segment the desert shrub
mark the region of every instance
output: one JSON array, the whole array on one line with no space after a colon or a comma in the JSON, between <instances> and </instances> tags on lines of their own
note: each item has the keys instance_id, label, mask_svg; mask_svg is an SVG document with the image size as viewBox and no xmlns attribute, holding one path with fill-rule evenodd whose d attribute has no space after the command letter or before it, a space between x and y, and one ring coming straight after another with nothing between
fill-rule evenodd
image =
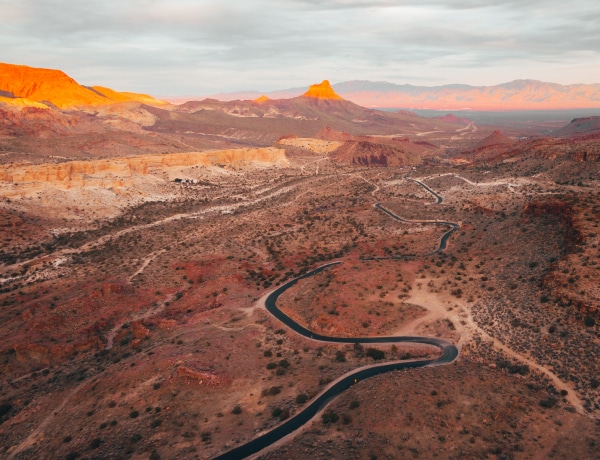
<instances>
[{"instance_id":1,"label":"desert shrub","mask_svg":"<svg viewBox=\"0 0 600 460\"><path fill-rule=\"evenodd\" d=\"M273 386L271 387L263 390L262 395L265 396L273 396L279 394L281 391L281 387L277 386Z\"/></svg>"},{"instance_id":2,"label":"desert shrub","mask_svg":"<svg viewBox=\"0 0 600 460\"><path fill-rule=\"evenodd\" d=\"M360 406L360 402L358 400L354 400L350 402L349 407L351 410L354 409L358 408Z\"/></svg>"},{"instance_id":3,"label":"desert shrub","mask_svg":"<svg viewBox=\"0 0 600 460\"><path fill-rule=\"evenodd\" d=\"M458 288L453 290L452 289L451 294L454 296L458 298L462 297L462 289Z\"/></svg>"},{"instance_id":4,"label":"desert shrub","mask_svg":"<svg viewBox=\"0 0 600 460\"><path fill-rule=\"evenodd\" d=\"M308 396L304 393L301 393L296 396L296 400L295 398L297 404L303 404L308 400Z\"/></svg>"},{"instance_id":5,"label":"desert shrub","mask_svg":"<svg viewBox=\"0 0 600 460\"><path fill-rule=\"evenodd\" d=\"M130 418L134 419L138 417L139 416L139 412L136 410L133 411L129 414Z\"/></svg>"},{"instance_id":6,"label":"desert shrub","mask_svg":"<svg viewBox=\"0 0 600 460\"><path fill-rule=\"evenodd\" d=\"M90 443L90 448L93 449L97 449L102 443L103 442L101 438L94 438Z\"/></svg>"},{"instance_id":7,"label":"desert shrub","mask_svg":"<svg viewBox=\"0 0 600 460\"><path fill-rule=\"evenodd\" d=\"M374 348L368 348L365 354L375 360L380 360L385 358L385 353L382 351L378 349Z\"/></svg>"},{"instance_id":8,"label":"desert shrub","mask_svg":"<svg viewBox=\"0 0 600 460\"><path fill-rule=\"evenodd\" d=\"M509 365L508 368L509 373L512 374L527 375L529 372L529 367L526 365Z\"/></svg>"},{"instance_id":9,"label":"desert shrub","mask_svg":"<svg viewBox=\"0 0 600 460\"><path fill-rule=\"evenodd\" d=\"M240 414L242 413L242 409L241 409L240 405L237 405L232 409L231 413L234 414Z\"/></svg>"},{"instance_id":10,"label":"desert shrub","mask_svg":"<svg viewBox=\"0 0 600 460\"><path fill-rule=\"evenodd\" d=\"M587 317L586 315L584 322L586 327L593 327L595 324L595 320L592 316L588 315Z\"/></svg>"},{"instance_id":11,"label":"desert shrub","mask_svg":"<svg viewBox=\"0 0 600 460\"><path fill-rule=\"evenodd\" d=\"M277 368L277 363L268 363L266 367L267 367L267 369L271 370Z\"/></svg>"},{"instance_id":12,"label":"desert shrub","mask_svg":"<svg viewBox=\"0 0 600 460\"><path fill-rule=\"evenodd\" d=\"M332 410L331 409L322 414L322 423L326 425L331 423L335 423L339 420L339 416Z\"/></svg>"},{"instance_id":13,"label":"desert shrub","mask_svg":"<svg viewBox=\"0 0 600 460\"><path fill-rule=\"evenodd\" d=\"M545 408L551 408L556 405L557 401L558 402L556 398L550 397L544 399L539 401L540 406L544 407Z\"/></svg>"},{"instance_id":14,"label":"desert shrub","mask_svg":"<svg viewBox=\"0 0 600 460\"><path fill-rule=\"evenodd\" d=\"M157 419L152 421L151 426L152 428L156 428L160 426L162 422L160 419Z\"/></svg>"}]
</instances>

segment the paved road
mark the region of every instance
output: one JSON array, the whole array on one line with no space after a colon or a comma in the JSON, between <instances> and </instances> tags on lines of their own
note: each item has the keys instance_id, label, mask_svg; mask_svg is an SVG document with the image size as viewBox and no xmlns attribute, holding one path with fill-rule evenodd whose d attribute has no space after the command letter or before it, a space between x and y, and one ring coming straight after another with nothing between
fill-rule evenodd
<instances>
[{"instance_id":1,"label":"paved road","mask_svg":"<svg viewBox=\"0 0 600 460\"><path fill-rule=\"evenodd\" d=\"M422 257L426 257L437 254L444 251L447 246L447 242L451 235L461 227L457 224L452 222L440 221L416 221L403 219L395 214L391 211L383 207L380 203L376 203L374 206L382 211L394 219L399 221L408 223L433 224L447 226L451 228L441 237L439 247L435 250L429 253L421 255ZM375 257L369 258L365 258L362 260L402 260L417 257L413 255L409 255L405 256Z\"/></svg>"},{"instance_id":2,"label":"paved road","mask_svg":"<svg viewBox=\"0 0 600 460\"><path fill-rule=\"evenodd\" d=\"M258 452L297 430L307 423L333 399L354 384L371 377L391 371L448 364L455 360L459 354L456 347L443 339L417 336L367 337L350 338L326 336L314 333L296 322L280 310L276 304L278 297L301 280L311 277L330 267L341 264L341 260L324 265L301 276L287 282L275 290L267 297L265 304L267 311L297 333L313 340L330 343L357 343L366 344L415 343L431 345L439 348L443 352L439 357L432 359L404 362L390 362L363 367L351 372L328 387L323 391L300 412L293 417L264 434L215 458L215 460L236 460L245 458ZM457 224L446 222L435 222L453 227L442 238L438 249L429 255L443 251L446 247L446 243L451 234L459 228ZM406 221L382 207L377 203L377 207L395 219ZM414 181L421 185L437 197L437 203L443 201L441 197L419 181Z\"/></svg>"}]
</instances>

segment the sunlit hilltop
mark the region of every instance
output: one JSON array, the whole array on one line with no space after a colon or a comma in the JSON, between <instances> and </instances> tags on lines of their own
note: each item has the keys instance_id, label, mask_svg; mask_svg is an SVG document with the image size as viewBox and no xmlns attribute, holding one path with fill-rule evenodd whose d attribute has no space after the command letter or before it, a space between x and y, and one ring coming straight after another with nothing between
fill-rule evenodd
<instances>
[{"instance_id":1,"label":"sunlit hilltop","mask_svg":"<svg viewBox=\"0 0 600 460\"><path fill-rule=\"evenodd\" d=\"M339 100L344 99L336 93L331 86L329 80L324 80L319 84L314 84L310 86L307 92L306 92L301 96L305 97L321 99L337 99Z\"/></svg>"},{"instance_id":2,"label":"sunlit hilltop","mask_svg":"<svg viewBox=\"0 0 600 460\"><path fill-rule=\"evenodd\" d=\"M95 106L134 101L157 105L165 104L149 96L141 94L122 92L117 92L108 88L98 86L90 88L81 85L62 71L51 69L29 67L29 66L0 63L0 89L3 102L18 106L46 107L50 104L60 108L66 108L86 106Z\"/></svg>"}]
</instances>

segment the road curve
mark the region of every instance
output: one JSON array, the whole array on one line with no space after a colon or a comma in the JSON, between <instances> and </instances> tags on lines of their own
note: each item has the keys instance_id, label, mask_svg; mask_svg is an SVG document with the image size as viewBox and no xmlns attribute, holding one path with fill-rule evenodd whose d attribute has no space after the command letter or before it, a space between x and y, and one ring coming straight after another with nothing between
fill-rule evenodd
<instances>
[{"instance_id":1,"label":"road curve","mask_svg":"<svg viewBox=\"0 0 600 460\"><path fill-rule=\"evenodd\" d=\"M426 257L437 254L444 251L446 249L448 240L453 233L459 230L460 226L456 223L443 221L416 221L404 219L398 216L391 211L381 205L381 203L376 203L374 206L394 219L401 222L420 224L434 224L438 225L449 226L450 228L440 239L439 247L433 251L422 255L422 257ZM402 260L408 258L415 258L413 254L408 256L400 256L380 257L364 258L361 260Z\"/></svg>"},{"instance_id":2,"label":"road curve","mask_svg":"<svg viewBox=\"0 0 600 460\"><path fill-rule=\"evenodd\" d=\"M451 227L440 239L440 243L437 249L431 252L422 255L421 257L428 257L442 252L446 249L448 240L453 233L459 230L460 226L454 222L438 221L417 221L405 219L397 215L390 210L382 206L381 203L376 203L374 206L394 219L400 222L418 224L433 224ZM441 204L444 198L421 181L415 179L411 179L406 176L404 178L416 183L422 187L436 198L436 204ZM361 260L405 260L417 257L416 255L412 254L407 255L380 257L369 257L361 258Z\"/></svg>"},{"instance_id":3,"label":"road curve","mask_svg":"<svg viewBox=\"0 0 600 460\"><path fill-rule=\"evenodd\" d=\"M371 377L394 370L400 370L448 364L454 361L458 355L458 351L456 347L445 340L431 337L407 336L367 337L332 337L314 333L298 323L288 316L277 307L276 301L283 293L301 280L311 277L330 267L341 264L341 261L334 261L321 266L303 275L289 281L276 289L266 298L265 303L267 311L295 332L310 339L323 342L352 344L356 343L383 344L415 343L436 346L442 351L441 355L433 359L410 361L395 361L363 367L352 371L336 381L325 389L301 411L291 418L266 433L215 458L215 460L236 460L245 458L257 453L295 431L308 422L333 399L354 384ZM446 247L447 240L451 234L459 228L457 224L447 222L435 222L453 227L442 238L439 248L430 255L443 251ZM395 219L407 222L415 222L405 220L382 207L377 202L377 207ZM414 181L421 185L437 197L437 203L441 203L441 197L419 181Z\"/></svg>"}]
</instances>

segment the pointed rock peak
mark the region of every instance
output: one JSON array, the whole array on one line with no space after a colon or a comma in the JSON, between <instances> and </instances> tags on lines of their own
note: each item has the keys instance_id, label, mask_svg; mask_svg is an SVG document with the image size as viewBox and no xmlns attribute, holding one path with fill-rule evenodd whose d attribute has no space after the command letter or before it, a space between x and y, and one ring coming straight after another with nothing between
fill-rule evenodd
<instances>
[{"instance_id":1,"label":"pointed rock peak","mask_svg":"<svg viewBox=\"0 0 600 460\"><path fill-rule=\"evenodd\" d=\"M261 95L261 96L253 100L253 102L258 103L263 103L267 102L271 100L268 96L264 95Z\"/></svg>"},{"instance_id":2,"label":"pointed rock peak","mask_svg":"<svg viewBox=\"0 0 600 460\"><path fill-rule=\"evenodd\" d=\"M331 99L342 100L343 98L336 93L331 86L329 80L325 80L319 84L314 84L309 87L308 91L303 94L303 97L315 98L320 99Z\"/></svg>"},{"instance_id":3,"label":"pointed rock peak","mask_svg":"<svg viewBox=\"0 0 600 460\"><path fill-rule=\"evenodd\" d=\"M483 139L477 144L477 148L482 148L494 146L507 144L511 144L515 142L515 140L505 135L501 132L499 130L495 130L492 134Z\"/></svg>"}]
</instances>

